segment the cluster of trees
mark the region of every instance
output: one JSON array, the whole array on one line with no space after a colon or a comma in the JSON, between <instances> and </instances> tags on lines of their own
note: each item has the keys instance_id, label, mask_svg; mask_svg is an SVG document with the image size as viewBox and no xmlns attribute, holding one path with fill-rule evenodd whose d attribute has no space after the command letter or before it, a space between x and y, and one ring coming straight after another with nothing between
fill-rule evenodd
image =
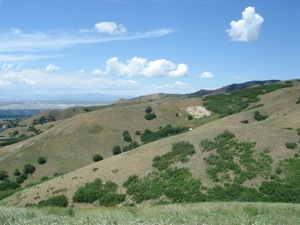
<instances>
[{"instance_id":1,"label":"cluster of trees","mask_svg":"<svg viewBox=\"0 0 300 225\"><path fill-rule=\"evenodd\" d=\"M40 118L36 119L33 120L32 125L44 124L49 122L53 122L56 121L56 118L51 115L50 114L48 118L44 117L46 116L41 116Z\"/></svg>"},{"instance_id":2,"label":"cluster of trees","mask_svg":"<svg viewBox=\"0 0 300 225\"><path fill-rule=\"evenodd\" d=\"M129 151L140 146L138 142L137 141L133 141L131 136L129 132L130 131L125 130L123 133L123 139L124 141L129 143L129 145L121 147L120 145L117 145L113 147L112 151L114 155L117 155L123 152ZM138 131L137 130L136 135L140 135L140 132Z\"/></svg>"}]
</instances>

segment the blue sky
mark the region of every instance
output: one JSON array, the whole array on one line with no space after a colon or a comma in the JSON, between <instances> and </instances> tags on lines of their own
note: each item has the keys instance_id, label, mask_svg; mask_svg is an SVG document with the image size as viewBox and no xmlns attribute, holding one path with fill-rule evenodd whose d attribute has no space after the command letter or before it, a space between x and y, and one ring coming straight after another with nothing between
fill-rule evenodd
<instances>
[{"instance_id":1,"label":"blue sky","mask_svg":"<svg viewBox=\"0 0 300 225\"><path fill-rule=\"evenodd\" d=\"M160 92L169 93L189 93L202 89L213 89L233 83L238 83L254 80L279 79L283 80L300 78L300 0L276 0L271 2L267 0L42 0L0 0L0 98L45 97L66 94L100 93L125 96L137 96Z\"/></svg>"}]
</instances>

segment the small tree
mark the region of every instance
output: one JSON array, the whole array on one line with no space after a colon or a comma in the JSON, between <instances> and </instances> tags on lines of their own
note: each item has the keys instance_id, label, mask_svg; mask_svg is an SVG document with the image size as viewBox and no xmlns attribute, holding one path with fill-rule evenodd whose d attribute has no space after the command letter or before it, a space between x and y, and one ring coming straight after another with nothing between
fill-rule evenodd
<instances>
[{"instance_id":1,"label":"small tree","mask_svg":"<svg viewBox=\"0 0 300 225\"><path fill-rule=\"evenodd\" d=\"M47 161L45 157L41 157L38 159L38 163L41 165L46 163Z\"/></svg>"},{"instance_id":2,"label":"small tree","mask_svg":"<svg viewBox=\"0 0 300 225\"><path fill-rule=\"evenodd\" d=\"M145 115L145 119L148 120L152 120L156 118L156 114L151 112L152 113L148 113Z\"/></svg>"},{"instance_id":3,"label":"small tree","mask_svg":"<svg viewBox=\"0 0 300 225\"><path fill-rule=\"evenodd\" d=\"M96 162L103 160L103 157L101 155L97 154L96 153L93 157L93 161Z\"/></svg>"},{"instance_id":4,"label":"small tree","mask_svg":"<svg viewBox=\"0 0 300 225\"><path fill-rule=\"evenodd\" d=\"M297 148L297 143L293 142L289 142L285 143L285 144L288 149L293 149Z\"/></svg>"},{"instance_id":5,"label":"small tree","mask_svg":"<svg viewBox=\"0 0 300 225\"><path fill-rule=\"evenodd\" d=\"M254 119L258 121L260 121L264 120L268 118L268 116L265 116L261 115L259 111L255 111L254 115Z\"/></svg>"},{"instance_id":6,"label":"small tree","mask_svg":"<svg viewBox=\"0 0 300 225\"><path fill-rule=\"evenodd\" d=\"M67 207L68 205L68 200L66 196L64 195L57 195L59 196L54 196L49 198L46 200L41 201L37 204L40 206L48 206L63 207Z\"/></svg>"},{"instance_id":7,"label":"small tree","mask_svg":"<svg viewBox=\"0 0 300 225\"><path fill-rule=\"evenodd\" d=\"M31 165L32 164L29 164L25 165L23 170L24 174L28 174L26 175L30 174L33 174L36 170L35 166Z\"/></svg>"},{"instance_id":8,"label":"small tree","mask_svg":"<svg viewBox=\"0 0 300 225\"><path fill-rule=\"evenodd\" d=\"M24 182L28 177L28 175L24 173L22 175L21 173L18 177L17 175L16 182L20 184Z\"/></svg>"},{"instance_id":9,"label":"small tree","mask_svg":"<svg viewBox=\"0 0 300 225\"><path fill-rule=\"evenodd\" d=\"M121 153L121 147L118 145L117 145L113 147L113 154L116 155Z\"/></svg>"},{"instance_id":10,"label":"small tree","mask_svg":"<svg viewBox=\"0 0 300 225\"><path fill-rule=\"evenodd\" d=\"M152 111L152 110L151 106L147 106L145 110L145 113L151 113Z\"/></svg>"},{"instance_id":11,"label":"small tree","mask_svg":"<svg viewBox=\"0 0 300 225\"><path fill-rule=\"evenodd\" d=\"M190 120L188 121L193 120L193 116L192 115L188 115L188 120Z\"/></svg>"},{"instance_id":12,"label":"small tree","mask_svg":"<svg viewBox=\"0 0 300 225\"><path fill-rule=\"evenodd\" d=\"M15 176L19 176L21 173L17 168L14 173Z\"/></svg>"},{"instance_id":13,"label":"small tree","mask_svg":"<svg viewBox=\"0 0 300 225\"><path fill-rule=\"evenodd\" d=\"M123 136L123 140L127 142L131 142L132 140L131 136L129 135L131 134L127 134Z\"/></svg>"},{"instance_id":14,"label":"small tree","mask_svg":"<svg viewBox=\"0 0 300 225\"><path fill-rule=\"evenodd\" d=\"M0 170L0 181L5 179L9 177L7 171L5 170Z\"/></svg>"},{"instance_id":15,"label":"small tree","mask_svg":"<svg viewBox=\"0 0 300 225\"><path fill-rule=\"evenodd\" d=\"M125 130L123 133L123 137L127 135L131 135L129 133L129 131Z\"/></svg>"}]
</instances>

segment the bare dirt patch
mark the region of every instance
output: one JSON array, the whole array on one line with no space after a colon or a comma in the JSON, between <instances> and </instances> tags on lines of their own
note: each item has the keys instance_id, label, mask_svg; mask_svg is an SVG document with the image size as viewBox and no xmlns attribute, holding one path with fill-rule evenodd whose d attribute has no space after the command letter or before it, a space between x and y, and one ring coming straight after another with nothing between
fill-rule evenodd
<instances>
[{"instance_id":1,"label":"bare dirt patch","mask_svg":"<svg viewBox=\"0 0 300 225\"><path fill-rule=\"evenodd\" d=\"M210 116L212 114L211 111L207 110L205 107L201 106L190 106L184 109L182 110L184 110L189 114L195 118L197 119L202 118L208 116Z\"/></svg>"}]
</instances>

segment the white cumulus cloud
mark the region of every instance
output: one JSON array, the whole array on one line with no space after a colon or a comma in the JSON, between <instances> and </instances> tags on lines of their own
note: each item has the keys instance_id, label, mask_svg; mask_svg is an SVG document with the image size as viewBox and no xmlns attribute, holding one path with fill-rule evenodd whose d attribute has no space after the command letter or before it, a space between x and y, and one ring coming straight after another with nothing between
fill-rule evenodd
<instances>
[{"instance_id":1,"label":"white cumulus cloud","mask_svg":"<svg viewBox=\"0 0 300 225\"><path fill-rule=\"evenodd\" d=\"M248 42L257 39L260 33L260 28L262 24L264 21L263 17L256 13L255 12L255 8L253 7L247 7L242 14L242 19L241 19L237 21L230 21L232 22L230 24L231 28L226 30L226 31L231 38L235 41L241 41Z\"/></svg>"},{"instance_id":2,"label":"white cumulus cloud","mask_svg":"<svg viewBox=\"0 0 300 225\"><path fill-rule=\"evenodd\" d=\"M114 22L101 22L96 24L95 23L94 29L99 32L103 33L107 33L111 35L117 35L126 34L127 32L127 30L125 26L121 24L117 24Z\"/></svg>"},{"instance_id":3,"label":"white cumulus cloud","mask_svg":"<svg viewBox=\"0 0 300 225\"><path fill-rule=\"evenodd\" d=\"M53 65L54 64L49 64L45 69L45 71L50 72L52 72L60 70L60 67Z\"/></svg>"},{"instance_id":4,"label":"white cumulus cloud","mask_svg":"<svg viewBox=\"0 0 300 225\"><path fill-rule=\"evenodd\" d=\"M199 77L202 78L212 78L215 76L210 72L203 72L202 75L201 73Z\"/></svg>"},{"instance_id":5,"label":"white cumulus cloud","mask_svg":"<svg viewBox=\"0 0 300 225\"><path fill-rule=\"evenodd\" d=\"M134 57L126 62L119 61L118 57L109 58L106 62L106 66L105 71L100 74L111 75L126 76L130 77L134 76L153 77L157 76L170 77L179 77L184 76L188 74L188 66L185 64L180 64L176 65L176 64L165 59L160 59L152 61L149 61L145 58Z\"/></svg>"}]
</instances>

